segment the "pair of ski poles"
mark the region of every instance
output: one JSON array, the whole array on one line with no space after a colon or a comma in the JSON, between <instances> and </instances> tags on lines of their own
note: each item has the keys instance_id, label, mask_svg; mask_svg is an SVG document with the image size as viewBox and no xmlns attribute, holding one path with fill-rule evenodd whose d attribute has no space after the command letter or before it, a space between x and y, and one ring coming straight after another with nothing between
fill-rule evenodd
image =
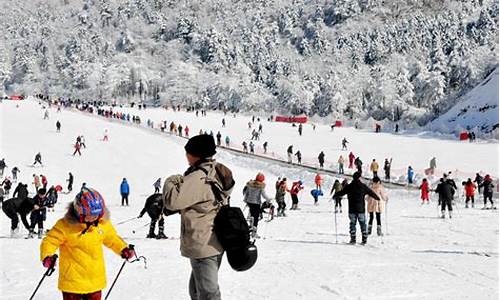
<instances>
[{"instance_id":1,"label":"pair of ski poles","mask_svg":"<svg viewBox=\"0 0 500 300\"><path fill-rule=\"evenodd\" d=\"M136 253L135 255L135 259L130 261L126 260L125 258L113 282L104 299L108 299L109 296L121 273L124 267L127 262L132 263L142 260L143 260L145 268L147 268L147 260L144 256L140 256L138 257ZM35 296L39 288L44 280L47 276L51 276L52 274L55 270L55 265L58 258L58 254L54 254L56 255L53 255L53 259L52 263L46 271L36 287L33 293L29 299L32 300ZM134 250L135 246L131 244L128 247L129 249Z\"/></svg>"}]
</instances>

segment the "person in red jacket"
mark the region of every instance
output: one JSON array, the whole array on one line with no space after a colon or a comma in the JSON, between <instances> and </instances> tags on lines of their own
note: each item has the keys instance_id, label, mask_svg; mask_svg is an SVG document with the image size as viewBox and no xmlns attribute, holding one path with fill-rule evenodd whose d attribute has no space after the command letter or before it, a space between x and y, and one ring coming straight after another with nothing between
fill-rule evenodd
<instances>
[{"instance_id":1,"label":"person in red jacket","mask_svg":"<svg viewBox=\"0 0 500 300\"><path fill-rule=\"evenodd\" d=\"M73 155L74 157L77 152L81 157L80 147L81 148L80 142L76 142L74 146L75 150L73 153Z\"/></svg>"},{"instance_id":2,"label":"person in red jacket","mask_svg":"<svg viewBox=\"0 0 500 300\"><path fill-rule=\"evenodd\" d=\"M293 183L291 188L290 191L291 196L292 200L292 208L291 206L290 210L297 210L298 208L298 194L300 191L301 190L305 188L302 185L302 181L300 180L298 181Z\"/></svg>"},{"instance_id":3,"label":"person in red jacket","mask_svg":"<svg viewBox=\"0 0 500 300\"><path fill-rule=\"evenodd\" d=\"M347 166L351 169L353 168L354 158L355 160L355 156L351 151L348 157L349 159L349 166Z\"/></svg>"},{"instance_id":4,"label":"person in red jacket","mask_svg":"<svg viewBox=\"0 0 500 300\"><path fill-rule=\"evenodd\" d=\"M427 204L429 204L429 185L427 179L424 178L422 182L422 183L419 188L420 188L421 192L421 197L422 203L420 204L424 204L427 200Z\"/></svg>"},{"instance_id":5,"label":"person in red jacket","mask_svg":"<svg viewBox=\"0 0 500 300\"><path fill-rule=\"evenodd\" d=\"M476 189L476 185L472 182L471 178L468 178L468 180L464 185L466 200L465 208L469 208L468 204L470 200L472 208L474 208L474 194Z\"/></svg>"},{"instance_id":6,"label":"person in red jacket","mask_svg":"<svg viewBox=\"0 0 500 300\"><path fill-rule=\"evenodd\" d=\"M321 190L322 178L320 174L319 173L315 176L315 180L316 188L317 189Z\"/></svg>"},{"instance_id":7,"label":"person in red jacket","mask_svg":"<svg viewBox=\"0 0 500 300\"><path fill-rule=\"evenodd\" d=\"M44 189L46 190L48 183L47 179L45 175L40 175L41 183Z\"/></svg>"}]
</instances>

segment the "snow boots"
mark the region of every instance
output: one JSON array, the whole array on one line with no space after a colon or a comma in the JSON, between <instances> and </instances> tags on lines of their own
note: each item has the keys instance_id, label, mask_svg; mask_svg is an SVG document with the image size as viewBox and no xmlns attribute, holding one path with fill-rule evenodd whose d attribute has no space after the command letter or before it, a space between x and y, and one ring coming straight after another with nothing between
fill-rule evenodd
<instances>
[{"instance_id":1,"label":"snow boots","mask_svg":"<svg viewBox=\"0 0 500 300\"><path fill-rule=\"evenodd\" d=\"M368 225L367 234L370 235L371 235L372 231L372 225L370 224Z\"/></svg>"},{"instance_id":2,"label":"snow boots","mask_svg":"<svg viewBox=\"0 0 500 300\"><path fill-rule=\"evenodd\" d=\"M367 243L367 236L365 235L362 236L362 240L361 244L364 245Z\"/></svg>"},{"instance_id":3,"label":"snow boots","mask_svg":"<svg viewBox=\"0 0 500 300\"><path fill-rule=\"evenodd\" d=\"M382 229L381 225L377 225L377 234L378 236L382 236L383 235L382 230Z\"/></svg>"},{"instance_id":4,"label":"snow boots","mask_svg":"<svg viewBox=\"0 0 500 300\"><path fill-rule=\"evenodd\" d=\"M159 234L155 237L158 239L168 239L168 238L163 232L159 232Z\"/></svg>"},{"instance_id":5,"label":"snow boots","mask_svg":"<svg viewBox=\"0 0 500 300\"><path fill-rule=\"evenodd\" d=\"M29 239L34 238L34 232L31 228L27 237Z\"/></svg>"},{"instance_id":6,"label":"snow boots","mask_svg":"<svg viewBox=\"0 0 500 300\"><path fill-rule=\"evenodd\" d=\"M42 239L43 235L43 228L39 228L38 233L38 239Z\"/></svg>"},{"instance_id":7,"label":"snow boots","mask_svg":"<svg viewBox=\"0 0 500 300\"><path fill-rule=\"evenodd\" d=\"M156 239L157 237L155 233L154 232L150 232L146 237L147 238Z\"/></svg>"},{"instance_id":8,"label":"snow boots","mask_svg":"<svg viewBox=\"0 0 500 300\"><path fill-rule=\"evenodd\" d=\"M351 235L351 236L349 244L353 244L352 245L356 243L356 236L355 235Z\"/></svg>"}]
</instances>

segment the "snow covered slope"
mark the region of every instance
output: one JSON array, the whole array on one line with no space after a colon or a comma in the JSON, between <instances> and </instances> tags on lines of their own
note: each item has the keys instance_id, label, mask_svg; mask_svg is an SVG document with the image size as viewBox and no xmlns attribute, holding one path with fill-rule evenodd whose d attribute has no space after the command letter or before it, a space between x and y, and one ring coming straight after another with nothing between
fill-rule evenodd
<instances>
[{"instance_id":1,"label":"snow covered slope","mask_svg":"<svg viewBox=\"0 0 500 300\"><path fill-rule=\"evenodd\" d=\"M458 134L464 130L470 129L475 132L477 136L482 136L498 138L499 110L499 70L498 66L484 81L461 98L457 104L447 112L435 120L430 123L430 129L446 133L451 133Z\"/></svg>"},{"instance_id":2,"label":"snow covered slope","mask_svg":"<svg viewBox=\"0 0 500 300\"><path fill-rule=\"evenodd\" d=\"M288 212L288 217L260 223L258 232L263 238L257 241L259 260L250 271L239 273L232 271L224 258L219 277L223 299L465 299L498 299L498 217L496 212L477 209L456 209L455 218L442 220L436 217L436 199L428 206L420 206L418 193L405 190L390 190L387 216L383 216L385 237L370 236L367 247L345 245L349 235L346 202L344 212L336 216L338 227L338 244L335 238L335 217L327 197L321 198L319 206L314 206L308 190L312 189L314 174L297 169L272 165L220 151L215 157L233 170L237 184L232 197L232 204L242 207L241 191L246 181L260 171L266 173L267 193L274 194L273 184L278 175L284 175L293 180L303 178L307 187L300 197L301 210ZM34 173L48 175L49 184L63 184L70 170L75 176L75 190L84 182L102 192L111 211L111 219L120 235L135 245L139 254L148 257L148 269L137 263L126 265L109 299L145 300L188 299L189 260L180 256L178 239L156 241L144 239L147 231L147 217L122 224L117 224L138 215L147 196L154 191L152 185L157 178L184 172L186 165L182 141L136 128L107 122L68 111L57 113L51 109L51 120L42 121L43 111L34 101L21 102L16 109L15 103L4 101L0 106L1 145L0 157L5 157L9 169L16 165L21 169L20 180L30 184ZM39 261L39 240L8 239L10 221L0 212L0 298L10 300L27 299L37 284L44 270ZM56 287L58 271L46 279L35 299L61 299ZM64 214L65 208L75 195L75 191L68 194L61 194L55 212L48 213L45 227L50 228ZM108 288L123 261L110 251L105 250ZM124 176L131 184L130 207L120 207L119 184ZM176 215L166 218L166 235L175 238L179 236L180 218ZM72 145L79 134L85 135L87 147L80 156L72 157ZM42 151L44 167L30 168L34 154ZM109 130L110 142L100 142L105 128ZM205 119L190 118L194 125L201 127ZM62 122L62 133L55 132L56 119ZM246 125L237 119L231 126L236 128ZM329 133L320 131L319 135L325 140L330 138ZM442 156L449 152L449 147L441 147ZM293 133L282 130L283 139ZM436 144L447 141L432 140ZM287 197L288 208L291 200Z\"/></svg>"}]
</instances>

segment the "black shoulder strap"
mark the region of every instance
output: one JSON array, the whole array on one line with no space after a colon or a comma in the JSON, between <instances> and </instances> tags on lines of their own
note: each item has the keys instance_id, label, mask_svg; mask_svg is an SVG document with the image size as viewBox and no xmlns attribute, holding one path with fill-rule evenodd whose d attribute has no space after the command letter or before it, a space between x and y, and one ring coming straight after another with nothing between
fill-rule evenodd
<instances>
[{"instance_id":1,"label":"black shoulder strap","mask_svg":"<svg viewBox=\"0 0 500 300\"><path fill-rule=\"evenodd\" d=\"M221 205L224 205L224 199L222 198L220 189L216 186L214 182L210 182L210 185L213 193L216 199L216 202ZM197 166L196 169L200 170L206 174L204 175L208 175L208 171L204 168L200 166ZM226 205L229 205L229 200L228 198L228 204Z\"/></svg>"}]
</instances>

